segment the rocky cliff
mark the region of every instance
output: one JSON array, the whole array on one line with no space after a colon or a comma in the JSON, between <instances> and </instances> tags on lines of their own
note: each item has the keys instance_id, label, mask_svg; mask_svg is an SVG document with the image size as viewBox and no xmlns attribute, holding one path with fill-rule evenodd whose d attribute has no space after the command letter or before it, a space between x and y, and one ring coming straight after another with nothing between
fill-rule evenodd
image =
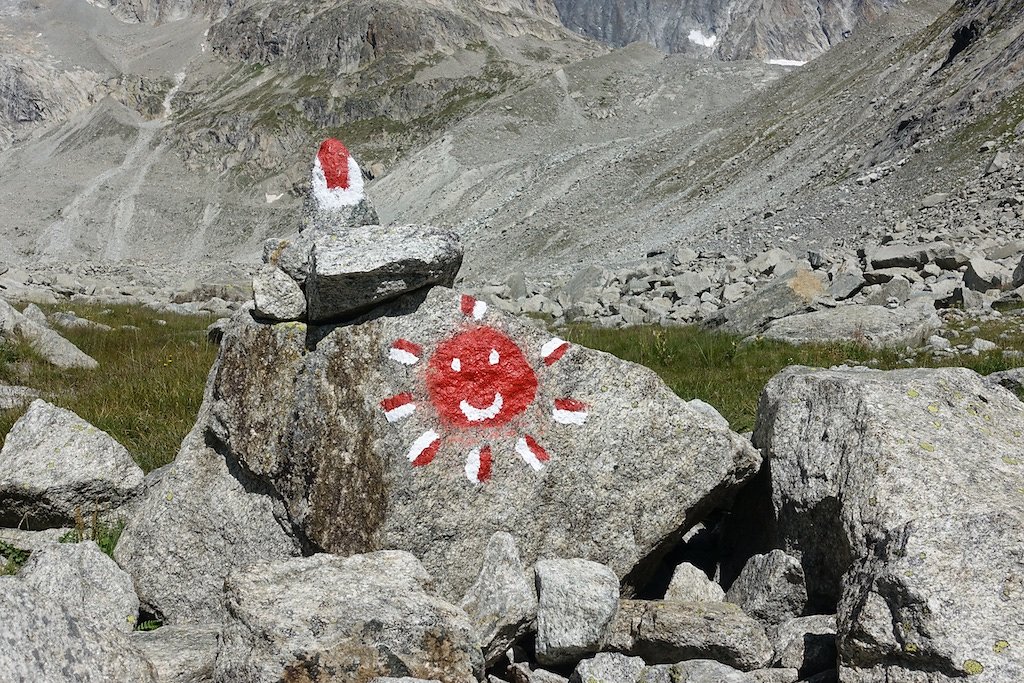
<instances>
[{"instance_id":1,"label":"rocky cliff","mask_svg":"<svg viewBox=\"0 0 1024 683\"><path fill-rule=\"evenodd\" d=\"M621 46L636 41L648 42L666 51L731 60L748 59L805 61L813 58L848 36L859 23L874 20L883 11L894 4L893 0L843 0L837 3L826 0L688 0L679 3L666 0L629 1L622 0L557 0L556 4L563 22L572 29L612 45Z\"/></svg>"}]
</instances>

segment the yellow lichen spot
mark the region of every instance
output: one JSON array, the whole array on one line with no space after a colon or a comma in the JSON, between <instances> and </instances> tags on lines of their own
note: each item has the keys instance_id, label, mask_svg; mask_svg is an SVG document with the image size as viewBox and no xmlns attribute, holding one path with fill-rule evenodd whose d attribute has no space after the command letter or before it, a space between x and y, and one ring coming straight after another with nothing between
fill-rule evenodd
<instances>
[{"instance_id":1,"label":"yellow lichen spot","mask_svg":"<svg viewBox=\"0 0 1024 683\"><path fill-rule=\"evenodd\" d=\"M1020 460L1011 456L1005 455L1001 458L1004 463L1011 465L1020 465Z\"/></svg>"},{"instance_id":2,"label":"yellow lichen spot","mask_svg":"<svg viewBox=\"0 0 1024 683\"><path fill-rule=\"evenodd\" d=\"M927 409L930 413L934 414L938 413L940 409L938 405L933 403L928 406Z\"/></svg>"},{"instance_id":3,"label":"yellow lichen spot","mask_svg":"<svg viewBox=\"0 0 1024 683\"><path fill-rule=\"evenodd\" d=\"M920 396L920 394L917 390L913 389L909 389L907 392L908 397L912 398L916 398Z\"/></svg>"},{"instance_id":4,"label":"yellow lichen spot","mask_svg":"<svg viewBox=\"0 0 1024 683\"><path fill-rule=\"evenodd\" d=\"M908 643L904 645L904 651L911 654L918 653L919 649L918 645L914 643Z\"/></svg>"},{"instance_id":5,"label":"yellow lichen spot","mask_svg":"<svg viewBox=\"0 0 1024 683\"><path fill-rule=\"evenodd\" d=\"M173 493L171 492L167 492L165 496L165 499L168 501L172 501L173 499Z\"/></svg>"},{"instance_id":6,"label":"yellow lichen spot","mask_svg":"<svg viewBox=\"0 0 1024 683\"><path fill-rule=\"evenodd\" d=\"M971 659L964 662L963 667L964 672L969 675L979 675L985 670L982 664L976 660Z\"/></svg>"},{"instance_id":7,"label":"yellow lichen spot","mask_svg":"<svg viewBox=\"0 0 1024 683\"><path fill-rule=\"evenodd\" d=\"M919 445L921 449L922 449L928 452L935 452L936 449L934 445L928 442L921 442Z\"/></svg>"},{"instance_id":8,"label":"yellow lichen spot","mask_svg":"<svg viewBox=\"0 0 1024 683\"><path fill-rule=\"evenodd\" d=\"M1006 650L1011 645L1005 640L999 640L994 643L993 650L996 654L1000 654Z\"/></svg>"},{"instance_id":9,"label":"yellow lichen spot","mask_svg":"<svg viewBox=\"0 0 1024 683\"><path fill-rule=\"evenodd\" d=\"M935 429L939 429L943 426L941 421L934 421L933 420L932 425Z\"/></svg>"},{"instance_id":10,"label":"yellow lichen spot","mask_svg":"<svg viewBox=\"0 0 1024 683\"><path fill-rule=\"evenodd\" d=\"M972 406L968 407L966 412L970 415L975 416L979 415L978 414L977 410Z\"/></svg>"}]
</instances>

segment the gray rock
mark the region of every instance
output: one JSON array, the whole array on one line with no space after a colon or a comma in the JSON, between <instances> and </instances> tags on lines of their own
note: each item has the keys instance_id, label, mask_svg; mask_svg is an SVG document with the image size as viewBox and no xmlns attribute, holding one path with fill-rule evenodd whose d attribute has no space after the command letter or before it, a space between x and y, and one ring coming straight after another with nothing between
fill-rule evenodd
<instances>
[{"instance_id":1,"label":"gray rock","mask_svg":"<svg viewBox=\"0 0 1024 683\"><path fill-rule=\"evenodd\" d=\"M798 617L769 630L769 635L776 653L772 666L796 669L802 679L835 667L837 659L836 628L836 615L814 615L805 617Z\"/></svg>"},{"instance_id":2,"label":"gray rock","mask_svg":"<svg viewBox=\"0 0 1024 683\"><path fill-rule=\"evenodd\" d=\"M1014 368L1008 370L992 373L985 378L988 383L1002 386L1020 395L1024 392L1024 368Z\"/></svg>"},{"instance_id":3,"label":"gray rock","mask_svg":"<svg viewBox=\"0 0 1024 683\"><path fill-rule=\"evenodd\" d=\"M796 259L791 253L779 248L772 248L751 260L747 265L750 271L759 274L769 274L773 272L782 272L791 268Z\"/></svg>"},{"instance_id":4,"label":"gray rock","mask_svg":"<svg viewBox=\"0 0 1024 683\"><path fill-rule=\"evenodd\" d=\"M143 473L123 447L107 434L86 422L73 413L37 399L11 429L0 453L0 525L19 526L26 523L34 527L72 526L79 515L108 514L126 503L142 489Z\"/></svg>"},{"instance_id":5,"label":"gray rock","mask_svg":"<svg viewBox=\"0 0 1024 683\"><path fill-rule=\"evenodd\" d=\"M997 263L981 258L972 258L964 274L964 285L973 291L984 292L994 289L1002 289L1010 286L1012 278L1010 271Z\"/></svg>"},{"instance_id":6,"label":"gray rock","mask_svg":"<svg viewBox=\"0 0 1024 683\"><path fill-rule=\"evenodd\" d=\"M919 268L932 261L932 255L929 249L929 245L924 244L910 245L896 245L892 244L881 247L870 253L868 259L872 269L899 268Z\"/></svg>"},{"instance_id":7,"label":"gray rock","mask_svg":"<svg viewBox=\"0 0 1024 683\"><path fill-rule=\"evenodd\" d=\"M0 528L0 542L11 546L19 550L32 552L60 542L60 539L68 533L69 529L62 528L30 531L13 528Z\"/></svg>"},{"instance_id":8,"label":"gray rock","mask_svg":"<svg viewBox=\"0 0 1024 683\"><path fill-rule=\"evenodd\" d=\"M511 683L568 683L568 679L564 677L546 670L537 668L531 669L527 663L516 663L508 668L508 673Z\"/></svg>"},{"instance_id":9,"label":"gray rock","mask_svg":"<svg viewBox=\"0 0 1024 683\"><path fill-rule=\"evenodd\" d=\"M581 559L545 560L537 562L535 568L539 602L537 620L536 655L540 664L554 664L570 662L595 653L600 650L605 629L616 614L619 598L619 580L612 570L601 564Z\"/></svg>"},{"instance_id":10,"label":"gray rock","mask_svg":"<svg viewBox=\"0 0 1024 683\"><path fill-rule=\"evenodd\" d=\"M884 306L894 302L900 306L910 299L912 292L912 287L910 282L902 276L896 276L886 283L882 284L878 290L866 298L863 302L869 305L879 305Z\"/></svg>"},{"instance_id":11,"label":"gray rock","mask_svg":"<svg viewBox=\"0 0 1024 683\"><path fill-rule=\"evenodd\" d=\"M1004 151L998 151L995 155L986 168L985 175L988 175L1002 171L1010 167L1012 164L1009 154Z\"/></svg>"},{"instance_id":12,"label":"gray rock","mask_svg":"<svg viewBox=\"0 0 1024 683\"><path fill-rule=\"evenodd\" d=\"M920 208L925 209L934 208L946 202L948 198L948 193L935 193L925 197L921 202Z\"/></svg>"},{"instance_id":13,"label":"gray rock","mask_svg":"<svg viewBox=\"0 0 1024 683\"><path fill-rule=\"evenodd\" d=\"M712 284L709 277L704 272L686 272L672 278L672 286L677 296L682 299L699 295L707 291L711 288Z\"/></svg>"},{"instance_id":14,"label":"gray rock","mask_svg":"<svg viewBox=\"0 0 1024 683\"><path fill-rule=\"evenodd\" d=\"M1024 286L1024 257L1023 255L1020 261L1014 270L1011 277L1011 288L1016 289Z\"/></svg>"},{"instance_id":15,"label":"gray rock","mask_svg":"<svg viewBox=\"0 0 1024 683\"><path fill-rule=\"evenodd\" d=\"M25 318L43 327L49 327L50 323L47 319L46 315L35 303L30 303L23 309L22 314Z\"/></svg>"},{"instance_id":16,"label":"gray rock","mask_svg":"<svg viewBox=\"0 0 1024 683\"><path fill-rule=\"evenodd\" d=\"M475 639L483 651L485 665L490 666L505 654L506 650L528 633L537 616L537 596L532 572L528 575L522 564L514 536L504 532L497 532L489 540L485 550L481 570L476 581L469 589L459 605L468 615Z\"/></svg>"},{"instance_id":17,"label":"gray rock","mask_svg":"<svg viewBox=\"0 0 1024 683\"><path fill-rule=\"evenodd\" d=\"M34 681L50 683L107 683L111 681L130 681L142 683L156 683L155 674L151 666L130 643L126 635L110 629L97 630L91 622L82 621L68 613L57 603L38 593L17 577L0 577L0 668L0 681Z\"/></svg>"},{"instance_id":18,"label":"gray rock","mask_svg":"<svg viewBox=\"0 0 1024 683\"><path fill-rule=\"evenodd\" d=\"M711 659L691 659L674 664L655 665L647 668L644 673L643 683L760 683L753 672L744 672Z\"/></svg>"},{"instance_id":19,"label":"gray rock","mask_svg":"<svg viewBox=\"0 0 1024 683\"><path fill-rule=\"evenodd\" d=\"M755 334L763 330L771 321L811 309L816 299L825 293L825 285L822 276L805 270L800 270L780 278L761 288L739 302L726 307L705 319L704 326L736 334L745 335Z\"/></svg>"},{"instance_id":20,"label":"gray rock","mask_svg":"<svg viewBox=\"0 0 1024 683\"><path fill-rule=\"evenodd\" d=\"M643 680L646 667L644 660L638 657L629 657L616 653L601 653L592 658L582 660L576 667L570 679L570 683L638 683Z\"/></svg>"},{"instance_id":21,"label":"gray rock","mask_svg":"<svg viewBox=\"0 0 1024 683\"><path fill-rule=\"evenodd\" d=\"M267 265L281 269L293 280L301 285L305 283L309 273L311 252L313 244L314 232L310 231L294 234L285 238L274 238L266 240L263 244L262 261Z\"/></svg>"},{"instance_id":22,"label":"gray rock","mask_svg":"<svg viewBox=\"0 0 1024 683\"><path fill-rule=\"evenodd\" d=\"M719 602L724 600L725 593L719 585L708 578L702 570L688 563L681 563L675 570L664 598L666 601L681 602Z\"/></svg>"},{"instance_id":23,"label":"gray rock","mask_svg":"<svg viewBox=\"0 0 1024 683\"><path fill-rule=\"evenodd\" d=\"M616 616L607 630L605 649L641 657L649 663L673 663L688 659L713 659L744 671L764 667L771 659L774 653L763 626L754 619L744 614L738 606L726 602L715 603L709 602L693 603L622 600Z\"/></svg>"},{"instance_id":24,"label":"gray rock","mask_svg":"<svg viewBox=\"0 0 1024 683\"><path fill-rule=\"evenodd\" d=\"M981 338L977 338L973 340L970 348L979 352L987 352L996 350L999 346L991 341Z\"/></svg>"},{"instance_id":25,"label":"gray rock","mask_svg":"<svg viewBox=\"0 0 1024 683\"><path fill-rule=\"evenodd\" d=\"M606 285L611 275L603 268L591 265L581 269L564 285L555 292L555 298L559 300L564 309L574 304L584 301L596 301L600 292Z\"/></svg>"},{"instance_id":26,"label":"gray rock","mask_svg":"<svg viewBox=\"0 0 1024 683\"><path fill-rule=\"evenodd\" d=\"M174 462L150 475L148 488L124 530L115 551L115 559L132 576L142 605L168 624L219 622L223 616L222 589L225 577L233 569L266 560L300 554L299 543L279 524L278 517L284 516L279 503L237 469L229 467L222 456L205 444L201 426L187 436ZM205 416L201 410L199 424L204 424Z\"/></svg>"},{"instance_id":27,"label":"gray rock","mask_svg":"<svg viewBox=\"0 0 1024 683\"><path fill-rule=\"evenodd\" d=\"M88 329L98 331L108 332L112 330L110 326L92 321L78 316L72 312L64 311L60 311L53 313L50 317L50 322L54 325L66 329L76 330L77 329Z\"/></svg>"},{"instance_id":28,"label":"gray rock","mask_svg":"<svg viewBox=\"0 0 1024 683\"><path fill-rule=\"evenodd\" d=\"M847 299L857 294L865 286L865 279L861 271L844 271L837 274L833 279L827 291L828 295L838 301Z\"/></svg>"},{"instance_id":29,"label":"gray rock","mask_svg":"<svg viewBox=\"0 0 1024 683\"><path fill-rule=\"evenodd\" d=\"M436 679L423 679L404 676L402 677L376 677L371 679L370 683L441 683Z\"/></svg>"},{"instance_id":30,"label":"gray rock","mask_svg":"<svg viewBox=\"0 0 1024 683\"><path fill-rule=\"evenodd\" d=\"M927 345L933 349L939 351L949 351L952 347L951 342L947 339L938 335L931 335L927 341Z\"/></svg>"},{"instance_id":31,"label":"gray rock","mask_svg":"<svg viewBox=\"0 0 1024 683\"><path fill-rule=\"evenodd\" d=\"M772 322L763 333L764 338L782 341L793 344L840 342L862 343L872 347L916 347L941 327L941 321L933 310L915 307L892 309L879 306L849 305L789 317Z\"/></svg>"},{"instance_id":32,"label":"gray rock","mask_svg":"<svg viewBox=\"0 0 1024 683\"><path fill-rule=\"evenodd\" d=\"M1020 497L1021 436L1024 432L1024 403L966 369L882 371L789 369L772 379L762 395L754 441L770 459L772 497L780 543L801 559L812 604L823 609L839 600L838 631L841 680L949 680L984 671L986 681L1024 680L1024 651L1011 645L1024 641L1024 631L1015 602L1024 537L1024 503Z\"/></svg>"},{"instance_id":33,"label":"gray rock","mask_svg":"<svg viewBox=\"0 0 1024 683\"><path fill-rule=\"evenodd\" d=\"M0 384L0 411L12 410L23 407L39 397L39 392L32 388L20 386L11 386L4 384Z\"/></svg>"},{"instance_id":34,"label":"gray rock","mask_svg":"<svg viewBox=\"0 0 1024 683\"><path fill-rule=\"evenodd\" d=\"M10 309L5 311L0 311L0 335L9 326L12 332L23 338L37 354L49 363L63 369L81 368L86 369L94 369L98 367L98 363L72 343L48 327L35 323L18 313L5 302L0 301L0 309Z\"/></svg>"},{"instance_id":35,"label":"gray rock","mask_svg":"<svg viewBox=\"0 0 1024 683\"><path fill-rule=\"evenodd\" d=\"M325 554L258 564L232 572L225 581L225 599L229 615L221 636L221 647L215 666L215 679L227 681L316 680L325 671L338 680L368 679L374 676L403 675L449 683L475 683L483 663L465 612L429 594L430 578L415 557L405 552L383 551L344 558Z\"/></svg>"},{"instance_id":36,"label":"gray rock","mask_svg":"<svg viewBox=\"0 0 1024 683\"><path fill-rule=\"evenodd\" d=\"M131 644L143 654L155 668L160 683L209 683L213 681L214 666L218 648L219 625L190 625L186 626L163 626L153 631L136 631L131 634Z\"/></svg>"},{"instance_id":37,"label":"gray rock","mask_svg":"<svg viewBox=\"0 0 1024 683\"><path fill-rule=\"evenodd\" d=\"M357 227L340 234L319 235L315 237L306 289L309 319L314 322L323 322L353 316L408 292L433 285L452 286L462 261L462 248L456 233L425 226L374 226Z\"/></svg>"},{"instance_id":38,"label":"gray rock","mask_svg":"<svg viewBox=\"0 0 1024 683\"><path fill-rule=\"evenodd\" d=\"M52 544L35 550L17 576L33 589L58 603L67 613L83 622L91 622L97 630L112 629L127 633L135 628L139 610L139 602L130 577L91 540L78 543L62 543Z\"/></svg>"},{"instance_id":39,"label":"gray rock","mask_svg":"<svg viewBox=\"0 0 1024 683\"><path fill-rule=\"evenodd\" d=\"M306 303L305 296L298 283L278 267L265 266L254 277L252 283L255 307L254 314L263 318L279 321L297 320L303 318L306 312Z\"/></svg>"},{"instance_id":40,"label":"gray rock","mask_svg":"<svg viewBox=\"0 0 1024 683\"><path fill-rule=\"evenodd\" d=\"M230 322L230 317L223 317L225 318L220 318L209 325L206 330L206 336L208 341L212 344L219 345L223 337L225 331Z\"/></svg>"},{"instance_id":41,"label":"gray rock","mask_svg":"<svg viewBox=\"0 0 1024 683\"><path fill-rule=\"evenodd\" d=\"M545 353L561 346L544 331L489 309L478 320L484 331L467 336L464 310L479 309L448 290L434 287L422 302L411 296L364 323L316 329L296 323L265 325L239 315L225 337L207 401L206 436L235 468L251 474L253 491L264 485L285 503L288 523L314 547L345 555L385 547L415 553L434 576L442 596L459 601L477 575L484 548L496 528L514 535L526 566L540 558L583 557L607 564L619 576L642 576L654 566L644 562L655 549L693 524L693 510L715 505L758 469L760 458L747 441L685 404L650 370L570 344L561 359ZM409 393L415 407L387 412L383 401ZM491 418L473 411L495 405L497 393L503 393L503 407ZM504 363L488 374L492 348ZM555 401L566 397L584 404L569 403L555 414ZM472 367L480 380L457 374ZM525 381L508 383L507 370ZM306 349L309 336L317 339L314 350Z\"/></svg>"},{"instance_id":42,"label":"gray rock","mask_svg":"<svg viewBox=\"0 0 1024 683\"><path fill-rule=\"evenodd\" d=\"M776 625L801 615L807 602L807 594L803 571L798 560L779 550L774 550L769 553L751 557L726 594L726 601L739 605L745 613L768 625Z\"/></svg>"}]
</instances>

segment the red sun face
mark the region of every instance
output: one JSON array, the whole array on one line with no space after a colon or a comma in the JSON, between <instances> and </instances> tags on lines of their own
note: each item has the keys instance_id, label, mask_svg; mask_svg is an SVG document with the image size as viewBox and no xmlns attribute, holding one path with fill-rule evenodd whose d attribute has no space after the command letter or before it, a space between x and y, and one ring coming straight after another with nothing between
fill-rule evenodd
<instances>
[{"instance_id":1,"label":"red sun face","mask_svg":"<svg viewBox=\"0 0 1024 683\"><path fill-rule=\"evenodd\" d=\"M459 334L441 343L429 361L426 376L426 382L430 400L442 420L452 426L463 428L503 425L526 410L533 401L537 390L537 378L529 363L516 343L506 335L490 327L479 327Z\"/></svg>"}]
</instances>

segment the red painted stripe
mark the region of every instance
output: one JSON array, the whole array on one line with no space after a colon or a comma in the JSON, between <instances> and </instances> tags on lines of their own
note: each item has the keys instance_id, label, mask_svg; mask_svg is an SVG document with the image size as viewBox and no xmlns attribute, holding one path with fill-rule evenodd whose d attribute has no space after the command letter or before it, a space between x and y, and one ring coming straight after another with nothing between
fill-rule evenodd
<instances>
[{"instance_id":1,"label":"red painted stripe","mask_svg":"<svg viewBox=\"0 0 1024 683\"><path fill-rule=\"evenodd\" d=\"M567 352L570 347L570 343L565 342L549 354L544 360L546 365L550 366L557 361Z\"/></svg>"},{"instance_id":2,"label":"red painted stripe","mask_svg":"<svg viewBox=\"0 0 1024 683\"><path fill-rule=\"evenodd\" d=\"M472 317L476 301L474 297L467 295L461 295L461 312L468 317Z\"/></svg>"},{"instance_id":3,"label":"red painted stripe","mask_svg":"<svg viewBox=\"0 0 1024 683\"><path fill-rule=\"evenodd\" d=\"M550 459L548 454L536 441L532 436L527 434L525 438L527 445L541 463L547 462Z\"/></svg>"},{"instance_id":4,"label":"red painted stripe","mask_svg":"<svg viewBox=\"0 0 1024 683\"><path fill-rule=\"evenodd\" d=\"M422 347L405 339L399 338L393 342L392 347L393 348L405 351L415 356L420 357L422 356Z\"/></svg>"},{"instance_id":5,"label":"red painted stripe","mask_svg":"<svg viewBox=\"0 0 1024 683\"><path fill-rule=\"evenodd\" d=\"M317 155L325 176L326 184L328 189L349 189L349 153L343 142L330 137L321 144Z\"/></svg>"},{"instance_id":6,"label":"red painted stripe","mask_svg":"<svg viewBox=\"0 0 1024 683\"><path fill-rule=\"evenodd\" d=\"M556 410L559 410L575 412L581 412L586 411L586 406L583 402L570 398L555 399L554 405Z\"/></svg>"},{"instance_id":7,"label":"red painted stripe","mask_svg":"<svg viewBox=\"0 0 1024 683\"><path fill-rule=\"evenodd\" d=\"M384 411L390 411L399 407L413 402L413 396L409 393L402 393L386 399L380 402L380 404Z\"/></svg>"},{"instance_id":8,"label":"red painted stripe","mask_svg":"<svg viewBox=\"0 0 1024 683\"><path fill-rule=\"evenodd\" d=\"M413 467L419 467L427 465L434 459L438 452L440 445L440 439L435 439L432 443L417 456L411 463Z\"/></svg>"},{"instance_id":9,"label":"red painted stripe","mask_svg":"<svg viewBox=\"0 0 1024 683\"><path fill-rule=\"evenodd\" d=\"M490 445L486 445L481 448L480 457L480 464L477 478L479 482L483 483L489 480L491 476L492 464L492 455Z\"/></svg>"}]
</instances>

